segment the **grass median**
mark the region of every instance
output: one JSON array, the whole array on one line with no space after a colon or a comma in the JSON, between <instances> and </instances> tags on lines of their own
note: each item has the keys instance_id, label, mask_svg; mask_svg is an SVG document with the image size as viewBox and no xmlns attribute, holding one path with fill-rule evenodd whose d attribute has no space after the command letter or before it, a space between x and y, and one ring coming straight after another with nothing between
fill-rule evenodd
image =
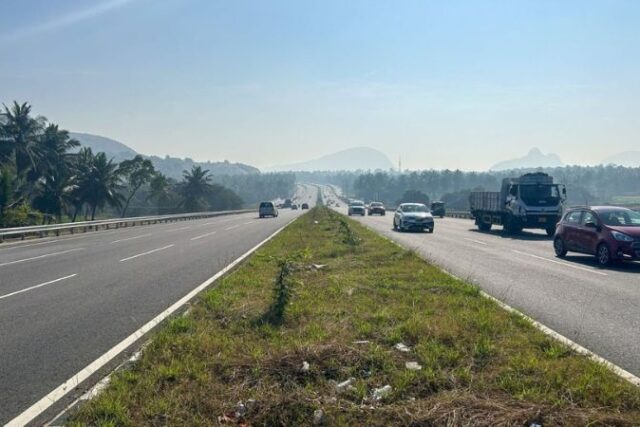
<instances>
[{"instance_id":1,"label":"grass median","mask_svg":"<svg viewBox=\"0 0 640 427\"><path fill-rule=\"evenodd\" d=\"M480 295L478 288L455 279L406 250L326 208L315 208L284 230L214 288L203 293L188 315L173 318L155 337L132 368L117 372L106 390L72 414L71 425L249 425L253 426L342 425L388 426L393 425L640 425L640 390L617 377L604 367L576 354L540 332L517 315L510 314Z\"/></svg>"}]
</instances>

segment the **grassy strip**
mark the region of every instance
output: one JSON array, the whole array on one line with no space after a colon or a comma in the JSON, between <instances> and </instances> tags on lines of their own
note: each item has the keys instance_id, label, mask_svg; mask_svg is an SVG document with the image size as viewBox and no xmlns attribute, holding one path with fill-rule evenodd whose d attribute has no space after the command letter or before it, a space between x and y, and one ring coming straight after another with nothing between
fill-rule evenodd
<instances>
[{"instance_id":1,"label":"grassy strip","mask_svg":"<svg viewBox=\"0 0 640 427\"><path fill-rule=\"evenodd\" d=\"M74 413L71 425L283 425L530 425L640 425L640 391L597 364L577 355L541 333L519 317L508 313L479 295L479 289L454 279L407 251L397 247L365 228L324 208L316 208L285 230L215 288L204 293L189 315L173 318L155 338L132 369L117 373L106 391ZM375 390L390 385L390 393L375 397ZM422 369L408 370L406 362L417 362ZM407 353L394 348L398 342L410 347Z\"/></svg>"}]
</instances>

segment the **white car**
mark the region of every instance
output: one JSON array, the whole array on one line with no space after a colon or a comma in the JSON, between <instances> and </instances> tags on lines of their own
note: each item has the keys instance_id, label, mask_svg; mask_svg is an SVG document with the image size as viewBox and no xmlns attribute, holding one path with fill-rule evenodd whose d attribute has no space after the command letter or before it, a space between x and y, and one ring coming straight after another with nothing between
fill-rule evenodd
<instances>
[{"instance_id":1,"label":"white car","mask_svg":"<svg viewBox=\"0 0 640 427\"><path fill-rule=\"evenodd\" d=\"M366 212L366 208L364 202L356 200L350 202L348 208L348 214L349 216L356 215L360 215L365 216Z\"/></svg>"},{"instance_id":2,"label":"white car","mask_svg":"<svg viewBox=\"0 0 640 427\"><path fill-rule=\"evenodd\" d=\"M393 223L394 230L398 231L417 230L423 231L427 230L429 233L433 233L434 229L434 219L427 206L420 203L404 203L399 205L395 213Z\"/></svg>"}]
</instances>

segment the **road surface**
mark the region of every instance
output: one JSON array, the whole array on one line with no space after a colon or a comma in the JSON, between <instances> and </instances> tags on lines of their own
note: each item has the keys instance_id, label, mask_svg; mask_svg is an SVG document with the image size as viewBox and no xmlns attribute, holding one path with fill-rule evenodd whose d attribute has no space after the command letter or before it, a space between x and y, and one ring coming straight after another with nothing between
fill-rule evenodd
<instances>
[{"instance_id":1,"label":"road surface","mask_svg":"<svg viewBox=\"0 0 640 427\"><path fill-rule=\"evenodd\" d=\"M22 243L0 245L0 426L5 424L100 356L227 265L303 212L282 209L277 219L258 219L257 213L233 215L190 221L94 232L66 237L27 241ZM317 192L315 187L306 187L298 193L299 204L305 201L314 206ZM59 405L47 414L52 416Z\"/></svg>"},{"instance_id":2,"label":"road surface","mask_svg":"<svg viewBox=\"0 0 640 427\"><path fill-rule=\"evenodd\" d=\"M415 249L419 254L455 275L478 285L486 292L635 375L640 375L640 262L628 263L605 269L598 268L593 256L570 254L564 259L555 258L551 239L541 232L524 232L518 236L505 236L500 229L486 233L477 231L472 219L435 218L435 234L392 231L393 212L388 212L386 216L353 217L362 223L408 248ZM346 215L346 207L342 206L338 210Z\"/></svg>"}]
</instances>

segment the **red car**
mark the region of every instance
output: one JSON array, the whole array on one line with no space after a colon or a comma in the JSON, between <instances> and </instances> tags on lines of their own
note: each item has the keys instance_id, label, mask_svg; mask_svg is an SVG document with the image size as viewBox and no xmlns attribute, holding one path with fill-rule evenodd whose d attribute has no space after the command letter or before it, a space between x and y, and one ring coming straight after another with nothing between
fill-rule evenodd
<instances>
[{"instance_id":1,"label":"red car","mask_svg":"<svg viewBox=\"0 0 640 427\"><path fill-rule=\"evenodd\" d=\"M573 208L567 211L557 226L554 238L554 249L558 257L563 257L570 251L595 255L598 263L603 266L609 265L613 262L626 259L635 260L640 259L640 213L625 208L608 206L598 206L586 208Z\"/></svg>"}]
</instances>

